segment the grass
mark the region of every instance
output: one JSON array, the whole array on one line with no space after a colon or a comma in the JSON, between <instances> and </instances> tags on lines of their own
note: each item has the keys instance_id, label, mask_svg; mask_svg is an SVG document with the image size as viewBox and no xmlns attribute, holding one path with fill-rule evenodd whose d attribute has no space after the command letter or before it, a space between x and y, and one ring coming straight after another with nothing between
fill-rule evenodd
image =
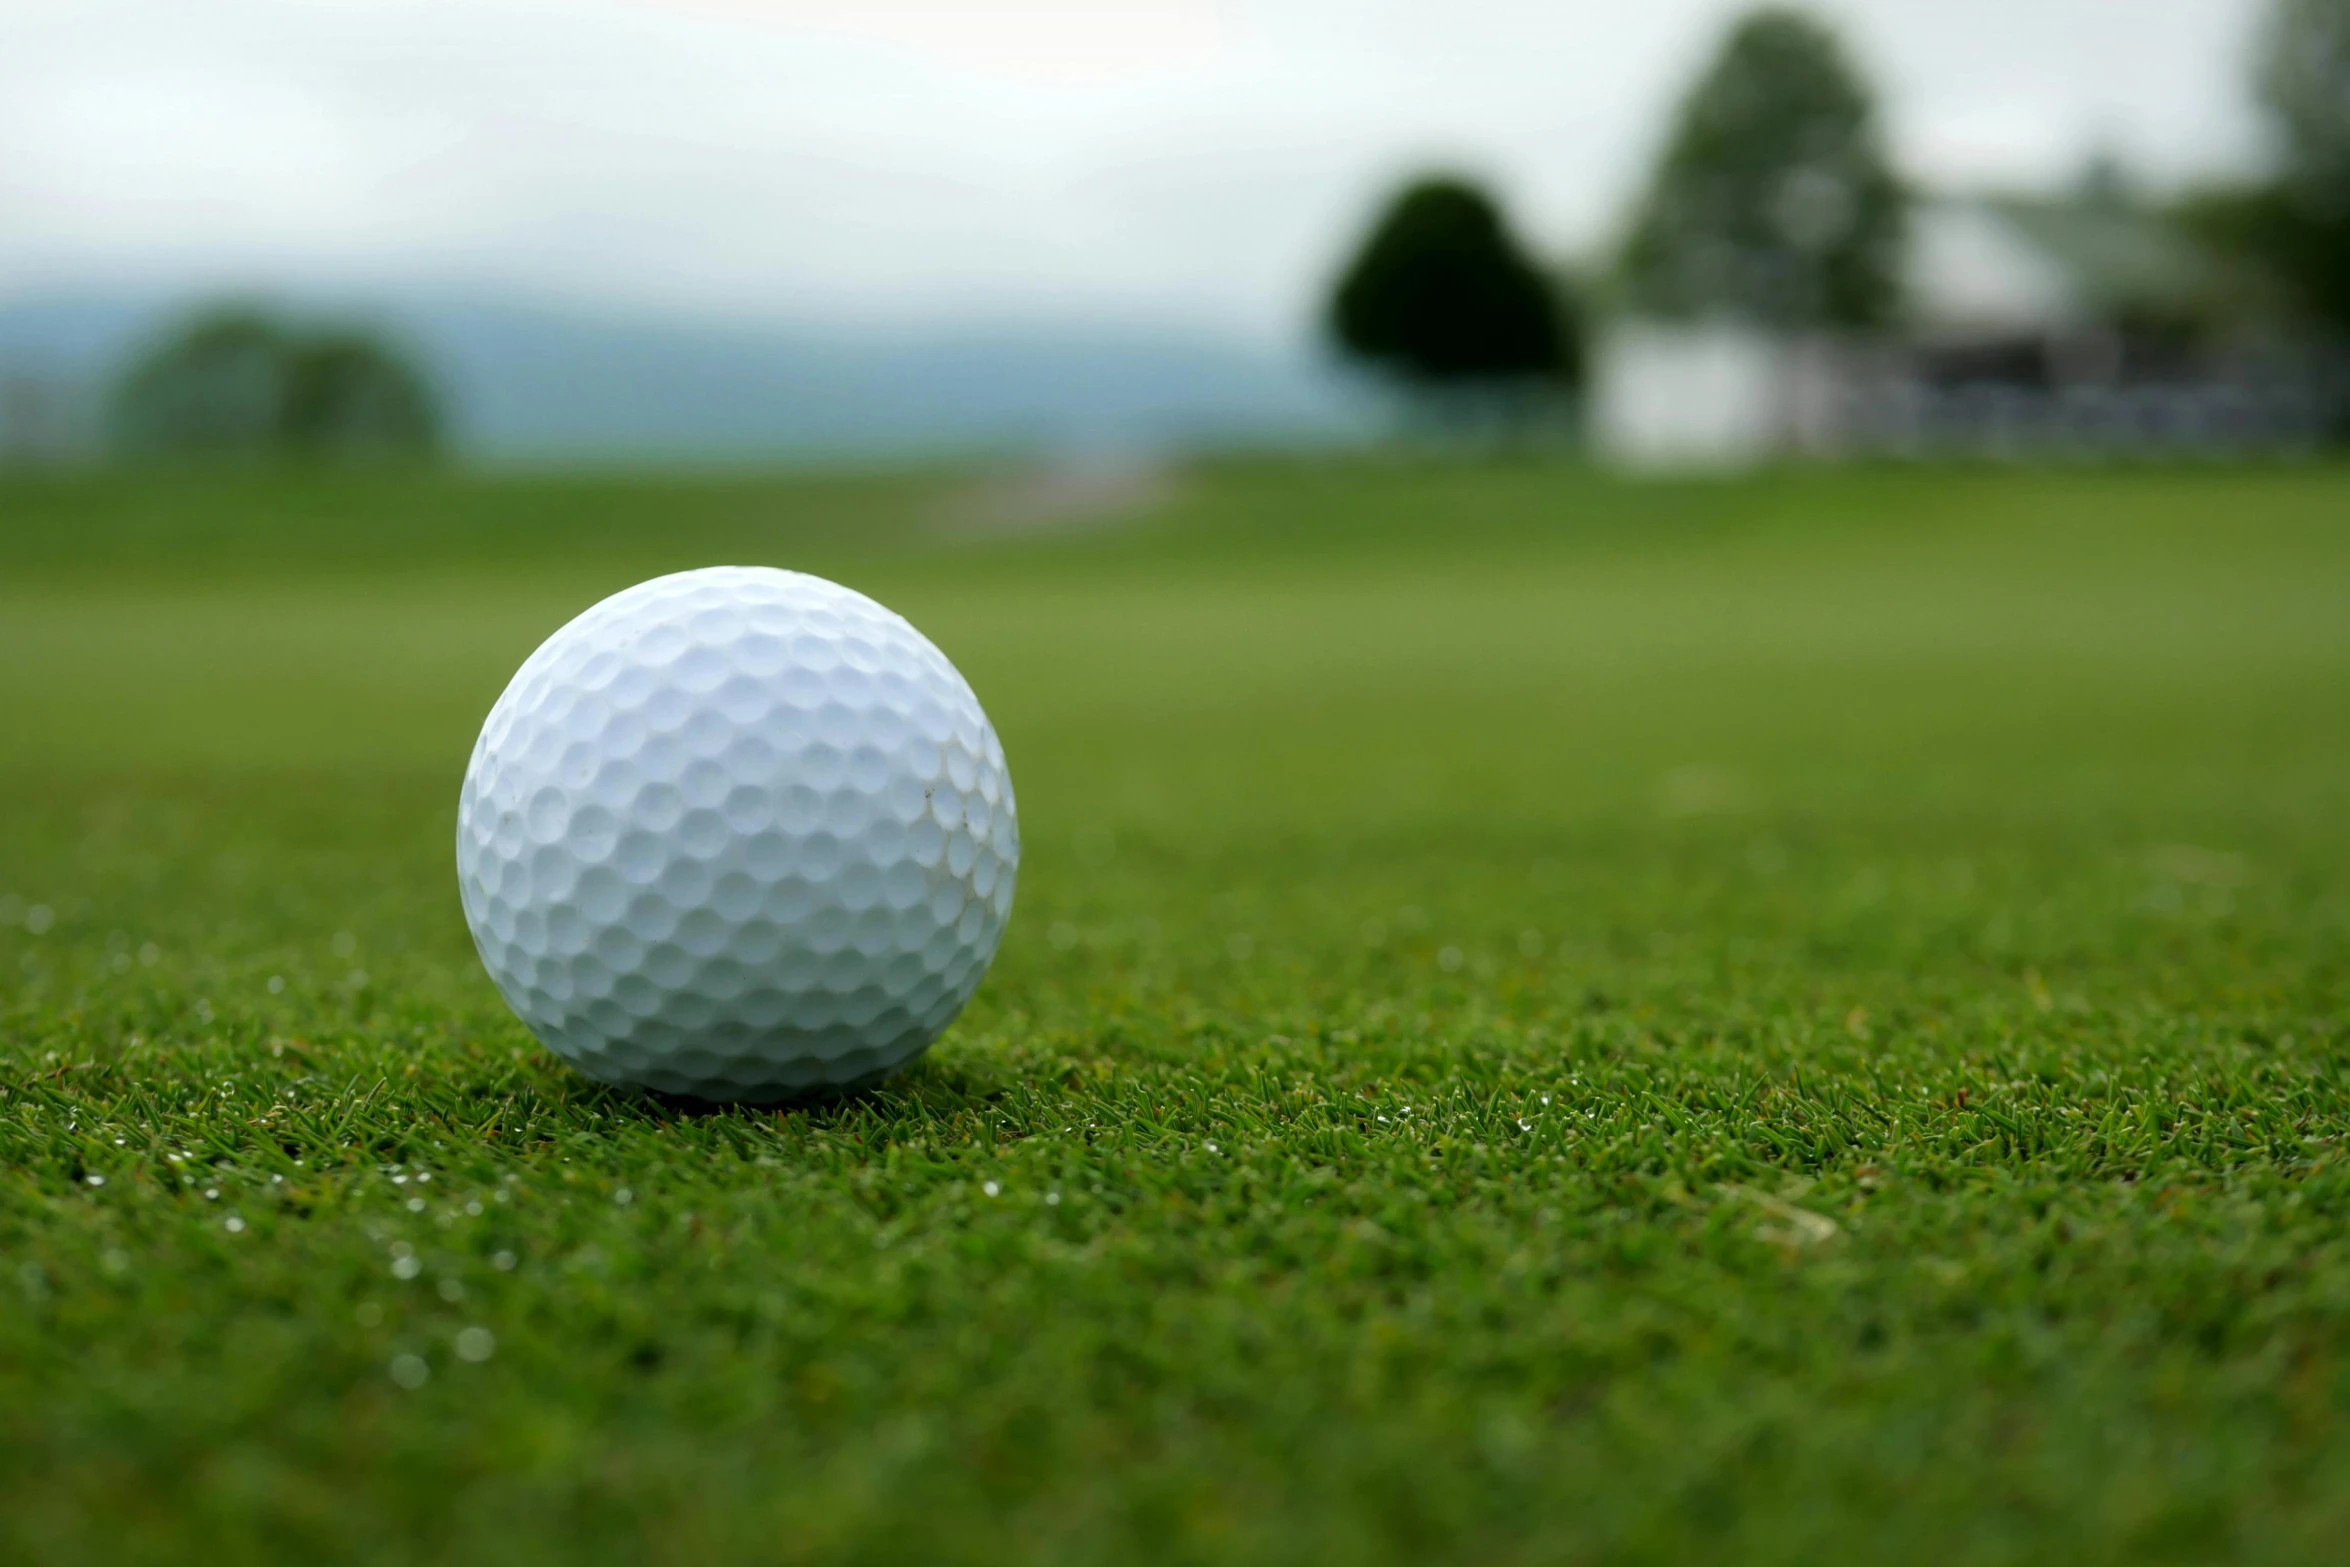
<instances>
[{"instance_id":1,"label":"grass","mask_svg":"<svg viewBox=\"0 0 2350 1567\"><path fill-rule=\"evenodd\" d=\"M1721 485L1628 487L1557 469L1256 465L1201 472L1165 512L1121 530L973 534L949 474L798 480L16 480L0 494L0 1553L27 1562L1305 1562L2332 1561L2350 1524L2350 475L2336 470L1791 474ZM569 1076L502 1009L467 945L449 864L456 780L476 724L516 662L570 612L649 572L717 559L803 565L875 593L931 631L989 703L1019 780L1027 857L1011 935L981 996L924 1063L879 1094L828 1110L684 1117Z\"/></svg>"}]
</instances>

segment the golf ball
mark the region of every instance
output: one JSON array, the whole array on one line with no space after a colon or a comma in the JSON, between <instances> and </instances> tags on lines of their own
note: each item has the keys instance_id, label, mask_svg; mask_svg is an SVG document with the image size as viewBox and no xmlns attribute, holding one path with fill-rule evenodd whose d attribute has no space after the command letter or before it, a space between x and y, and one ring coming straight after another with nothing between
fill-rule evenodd
<instances>
[{"instance_id":1,"label":"golf ball","mask_svg":"<svg viewBox=\"0 0 2350 1567\"><path fill-rule=\"evenodd\" d=\"M866 1085L903 1066L931 1044L974 994L997 948L1012 906L1020 845L1014 799L1001 745L971 689L944 655L905 620L859 593L814 577L776 569L717 567L657 578L605 599L557 631L524 663L489 714L467 767L458 811L457 862L463 907L480 955L505 1000L548 1048L596 1080L712 1100L770 1102Z\"/></svg>"}]
</instances>

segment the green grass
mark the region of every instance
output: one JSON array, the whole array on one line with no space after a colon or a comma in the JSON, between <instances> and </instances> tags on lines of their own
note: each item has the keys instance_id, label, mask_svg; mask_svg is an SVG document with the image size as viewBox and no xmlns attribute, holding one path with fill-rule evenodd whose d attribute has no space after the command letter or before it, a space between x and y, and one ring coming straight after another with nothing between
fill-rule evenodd
<instances>
[{"instance_id":1,"label":"green grass","mask_svg":"<svg viewBox=\"0 0 2350 1567\"><path fill-rule=\"evenodd\" d=\"M0 488L0 1557L30 1562L2066 1562L2338 1560L2350 1511L2350 472L1788 474L1734 484L1627 487L1561 469L1262 466L1201 472L1166 512L1126 529L1005 538L958 527L953 474L792 481L104 480ZM830 1110L684 1117L569 1076L502 1009L468 947L450 866L455 785L476 724L521 656L567 615L643 574L726 559L834 574L905 611L962 665L998 721L1019 783L1027 857L1010 937L979 999L924 1063L880 1093Z\"/></svg>"}]
</instances>

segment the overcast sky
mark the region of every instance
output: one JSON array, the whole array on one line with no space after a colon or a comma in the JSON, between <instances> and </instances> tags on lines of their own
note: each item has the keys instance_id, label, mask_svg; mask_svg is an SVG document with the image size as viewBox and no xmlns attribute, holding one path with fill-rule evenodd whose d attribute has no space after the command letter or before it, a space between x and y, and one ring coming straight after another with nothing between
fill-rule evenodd
<instances>
[{"instance_id":1,"label":"overcast sky","mask_svg":"<svg viewBox=\"0 0 2350 1567\"><path fill-rule=\"evenodd\" d=\"M1261 335L1293 332L1376 196L1404 172L1437 163L1489 175L1537 242L1562 253L1603 243L1641 177L1672 103L1739 6L1727 0L349 0L0 0L0 293L113 279L219 285L447 281L793 319L1083 316L1183 320ZM2056 182L2105 145L2156 182L2251 165L2261 148L2243 79L2263 0L1839 0L1823 4L1882 88L1897 156L1914 176L1944 184Z\"/></svg>"}]
</instances>

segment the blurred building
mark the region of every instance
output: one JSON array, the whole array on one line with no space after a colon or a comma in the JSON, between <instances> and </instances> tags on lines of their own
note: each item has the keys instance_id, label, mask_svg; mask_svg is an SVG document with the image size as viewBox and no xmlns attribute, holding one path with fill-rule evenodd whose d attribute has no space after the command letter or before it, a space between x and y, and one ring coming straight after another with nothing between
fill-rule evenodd
<instances>
[{"instance_id":1,"label":"blurred building","mask_svg":"<svg viewBox=\"0 0 2350 1567\"><path fill-rule=\"evenodd\" d=\"M1905 267L1903 327L1877 340L1778 337L1740 326L1619 320L1601 334L1594 361L1591 437L1604 456L1634 467L1733 466L1788 456L1914 455L2107 456L2274 451L2310 446L2324 430L2328 365L2271 325L2259 283L2209 255L2160 215L2111 194L2069 199L1973 198L1927 201L1914 210Z\"/></svg>"}]
</instances>

